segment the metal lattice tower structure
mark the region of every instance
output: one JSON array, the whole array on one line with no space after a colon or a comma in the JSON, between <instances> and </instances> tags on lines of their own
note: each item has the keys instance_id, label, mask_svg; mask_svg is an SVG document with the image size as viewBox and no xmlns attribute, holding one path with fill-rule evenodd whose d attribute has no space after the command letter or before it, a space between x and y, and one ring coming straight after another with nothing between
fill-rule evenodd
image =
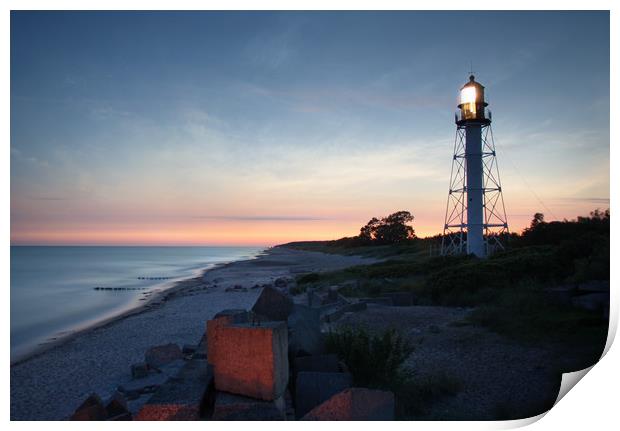
<instances>
[{"instance_id":1,"label":"metal lattice tower structure","mask_svg":"<svg viewBox=\"0 0 620 431\"><path fill-rule=\"evenodd\" d=\"M508 233L508 227L491 124L492 117L484 98L484 87L475 81L472 74L470 80L461 90L461 100L454 120L457 125L451 173L442 240L442 255L453 254L473 254L479 257L486 257L496 251L504 248L501 239L503 235Z\"/></svg>"}]
</instances>

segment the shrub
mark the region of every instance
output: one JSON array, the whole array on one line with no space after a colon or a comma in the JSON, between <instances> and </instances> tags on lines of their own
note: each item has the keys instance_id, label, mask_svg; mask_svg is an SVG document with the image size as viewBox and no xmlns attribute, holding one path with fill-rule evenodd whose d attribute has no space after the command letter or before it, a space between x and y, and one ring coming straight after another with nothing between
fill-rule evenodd
<instances>
[{"instance_id":1,"label":"shrub","mask_svg":"<svg viewBox=\"0 0 620 431\"><path fill-rule=\"evenodd\" d=\"M385 388L391 388L408 377L401 366L413 350L407 341L393 329L374 335L363 329L344 328L336 332L330 332L326 339L326 347L328 352L337 354L340 359L346 364L352 375L355 385L366 387Z\"/></svg>"}]
</instances>

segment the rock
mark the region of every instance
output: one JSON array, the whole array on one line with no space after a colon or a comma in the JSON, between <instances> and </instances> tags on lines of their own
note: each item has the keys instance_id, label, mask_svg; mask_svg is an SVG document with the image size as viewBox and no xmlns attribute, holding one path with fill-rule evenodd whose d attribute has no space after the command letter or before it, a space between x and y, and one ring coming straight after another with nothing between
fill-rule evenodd
<instances>
[{"instance_id":1,"label":"rock","mask_svg":"<svg viewBox=\"0 0 620 431\"><path fill-rule=\"evenodd\" d=\"M178 345L171 343L169 344L151 347L145 354L145 361L148 366L156 369L168 363L178 359L183 359L183 354L181 350Z\"/></svg>"},{"instance_id":2,"label":"rock","mask_svg":"<svg viewBox=\"0 0 620 431\"><path fill-rule=\"evenodd\" d=\"M235 323L247 323L251 319L250 314L247 310L239 309L227 309L216 314L213 319L207 321L207 328L206 332L207 338L207 359L209 364L214 364L215 361L218 354L217 349L220 336L220 328Z\"/></svg>"},{"instance_id":3,"label":"rock","mask_svg":"<svg viewBox=\"0 0 620 431\"><path fill-rule=\"evenodd\" d=\"M253 312L266 317L274 321L286 321L293 308L293 302L291 298L274 288L269 287L263 289L252 309Z\"/></svg>"},{"instance_id":4,"label":"rock","mask_svg":"<svg viewBox=\"0 0 620 431\"><path fill-rule=\"evenodd\" d=\"M107 413L103 402L99 396L95 393L93 393L79 406L71 416L70 420L81 421L86 421L105 420L107 417Z\"/></svg>"},{"instance_id":5,"label":"rock","mask_svg":"<svg viewBox=\"0 0 620 431\"><path fill-rule=\"evenodd\" d=\"M303 351L313 355L321 354L324 350L324 337L321 331L320 312L318 309L296 304L295 303L293 310L288 319L289 339L289 351L292 357L298 356L298 352Z\"/></svg>"},{"instance_id":6,"label":"rock","mask_svg":"<svg viewBox=\"0 0 620 431\"><path fill-rule=\"evenodd\" d=\"M131 420L132 416L128 408L127 401L123 395L123 394L117 391L113 395L107 402L105 407L107 416L107 420L120 421Z\"/></svg>"},{"instance_id":7,"label":"rock","mask_svg":"<svg viewBox=\"0 0 620 431\"><path fill-rule=\"evenodd\" d=\"M336 394L303 416L302 420L348 421L387 421L394 420L395 398L393 393L388 391L373 390L362 388L350 388Z\"/></svg>"},{"instance_id":8,"label":"rock","mask_svg":"<svg viewBox=\"0 0 620 431\"><path fill-rule=\"evenodd\" d=\"M218 390L265 400L273 400L279 398L287 387L289 373L288 356L288 339L287 326L285 322L264 322L257 325L240 323L220 327L218 331L217 346L217 354L213 361L216 389Z\"/></svg>"},{"instance_id":9,"label":"rock","mask_svg":"<svg viewBox=\"0 0 620 431\"><path fill-rule=\"evenodd\" d=\"M206 408L205 404L207 393L213 378L212 367L204 360L191 359L183 368L176 377L170 379L156 391L135 417L135 420L199 420Z\"/></svg>"},{"instance_id":10,"label":"rock","mask_svg":"<svg viewBox=\"0 0 620 431\"><path fill-rule=\"evenodd\" d=\"M131 372L132 378L136 379L143 378L147 376L149 371L148 370L146 363L139 363L137 364L133 364L131 367Z\"/></svg>"},{"instance_id":11,"label":"rock","mask_svg":"<svg viewBox=\"0 0 620 431\"><path fill-rule=\"evenodd\" d=\"M286 420L284 398L281 396L275 400L271 401L266 401L218 391L215 396L215 402L213 411L212 420L241 420L246 421L261 420L265 421Z\"/></svg>"},{"instance_id":12,"label":"rock","mask_svg":"<svg viewBox=\"0 0 620 431\"><path fill-rule=\"evenodd\" d=\"M390 293L385 293L384 296L390 298L391 298L392 302L394 306L414 306L414 298L412 292L392 292Z\"/></svg>"},{"instance_id":13,"label":"rock","mask_svg":"<svg viewBox=\"0 0 620 431\"><path fill-rule=\"evenodd\" d=\"M352 386L352 376L348 373L318 372L299 372L297 376L295 388L296 415L297 419L302 417L311 410L337 393Z\"/></svg>"}]
</instances>

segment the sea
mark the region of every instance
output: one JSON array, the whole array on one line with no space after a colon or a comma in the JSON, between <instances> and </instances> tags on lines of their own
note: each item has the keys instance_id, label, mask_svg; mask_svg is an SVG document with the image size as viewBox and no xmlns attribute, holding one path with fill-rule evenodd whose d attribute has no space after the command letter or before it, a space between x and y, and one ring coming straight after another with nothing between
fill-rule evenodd
<instances>
[{"instance_id":1,"label":"sea","mask_svg":"<svg viewBox=\"0 0 620 431\"><path fill-rule=\"evenodd\" d=\"M11 246L10 279L10 341L12 362L27 355L43 344L51 342L65 335L113 317L140 305L145 293L170 287L175 281L198 275L201 271L223 263L256 258L265 248L251 247L132 247L98 246Z\"/></svg>"}]
</instances>

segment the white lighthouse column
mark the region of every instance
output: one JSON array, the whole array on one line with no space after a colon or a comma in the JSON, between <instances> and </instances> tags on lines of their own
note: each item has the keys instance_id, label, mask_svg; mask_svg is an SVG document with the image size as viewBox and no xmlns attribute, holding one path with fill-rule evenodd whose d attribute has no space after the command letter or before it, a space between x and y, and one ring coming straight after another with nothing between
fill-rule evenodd
<instances>
[{"instance_id":1,"label":"white lighthouse column","mask_svg":"<svg viewBox=\"0 0 620 431\"><path fill-rule=\"evenodd\" d=\"M482 257L486 257L486 252L483 235L483 180L481 124L466 124L466 146L465 150L466 160L467 184L467 253Z\"/></svg>"}]
</instances>

